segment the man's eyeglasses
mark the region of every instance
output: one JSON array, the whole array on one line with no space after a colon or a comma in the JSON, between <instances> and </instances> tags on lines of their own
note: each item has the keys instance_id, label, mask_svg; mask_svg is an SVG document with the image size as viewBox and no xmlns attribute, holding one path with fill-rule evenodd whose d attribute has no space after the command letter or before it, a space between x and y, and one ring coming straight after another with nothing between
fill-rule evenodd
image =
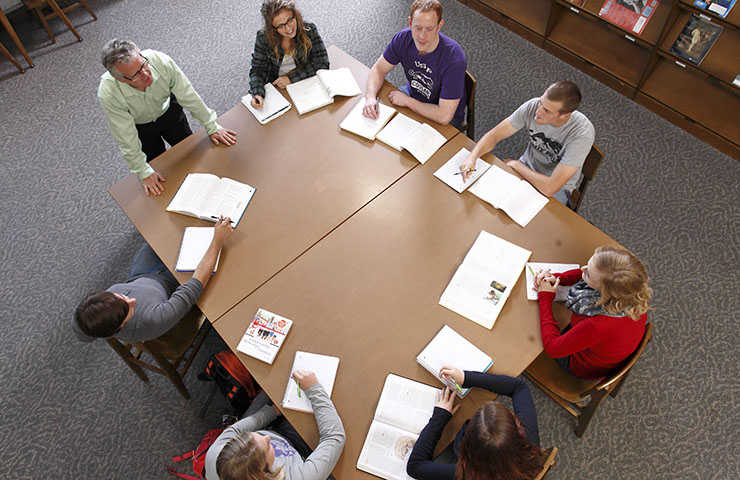
<instances>
[{"instance_id":1,"label":"man's eyeglasses","mask_svg":"<svg viewBox=\"0 0 740 480\"><path fill-rule=\"evenodd\" d=\"M272 26L277 30L282 30L290 24L295 20L295 16L293 15L287 19L287 21L276 26Z\"/></svg>"},{"instance_id":2,"label":"man's eyeglasses","mask_svg":"<svg viewBox=\"0 0 740 480\"><path fill-rule=\"evenodd\" d=\"M144 60L144 61L141 66L131 77L123 76L123 78L129 81L134 81L141 73L144 67L146 67L149 63L147 58L142 56Z\"/></svg>"}]
</instances>

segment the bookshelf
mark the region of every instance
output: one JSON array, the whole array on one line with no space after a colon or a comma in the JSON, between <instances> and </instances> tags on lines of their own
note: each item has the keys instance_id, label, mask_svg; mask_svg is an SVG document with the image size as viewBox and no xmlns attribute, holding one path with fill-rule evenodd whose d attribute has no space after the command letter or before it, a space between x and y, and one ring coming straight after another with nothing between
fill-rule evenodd
<instances>
[{"instance_id":1,"label":"bookshelf","mask_svg":"<svg viewBox=\"0 0 740 480\"><path fill-rule=\"evenodd\" d=\"M598 15L606 0L588 0L581 8L565 0L458 0L464 4L496 21L531 42L602 82L736 159L740 161L740 88L732 82L740 72L740 8L737 4L724 19L710 12L694 6L692 0L661 0L640 35L614 24ZM698 14L725 28L698 67L673 54L669 51L693 13Z\"/></svg>"}]
</instances>

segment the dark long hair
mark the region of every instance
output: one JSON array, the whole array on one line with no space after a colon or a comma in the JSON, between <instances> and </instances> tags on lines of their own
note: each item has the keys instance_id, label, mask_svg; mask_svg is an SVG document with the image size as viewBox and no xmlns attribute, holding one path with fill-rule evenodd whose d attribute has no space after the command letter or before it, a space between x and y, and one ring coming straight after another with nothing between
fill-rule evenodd
<instances>
[{"instance_id":1,"label":"dark long hair","mask_svg":"<svg viewBox=\"0 0 740 480\"><path fill-rule=\"evenodd\" d=\"M470 420L460 445L460 455L455 476L455 480L531 480L541 471L544 458L544 451L526 439L524 430L519 420L509 409L499 402L490 402L478 409Z\"/></svg>"},{"instance_id":2,"label":"dark long hair","mask_svg":"<svg viewBox=\"0 0 740 480\"><path fill-rule=\"evenodd\" d=\"M264 19L265 24L264 31L269 44L273 48L273 52L276 59L279 59L279 48L281 40L281 36L272 23L273 17L279 12L284 9L290 10L295 18L296 24L296 35L293 41L296 53L296 57L301 59L302 64L308 57L312 43L306 32L307 32L302 15L297 8L294 0L265 0L261 8L261 13Z\"/></svg>"}]
</instances>

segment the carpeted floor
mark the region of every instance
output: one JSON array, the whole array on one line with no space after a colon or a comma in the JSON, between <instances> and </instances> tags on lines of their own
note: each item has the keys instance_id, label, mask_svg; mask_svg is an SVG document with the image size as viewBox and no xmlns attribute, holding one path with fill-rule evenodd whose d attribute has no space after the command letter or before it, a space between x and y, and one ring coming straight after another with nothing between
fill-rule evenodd
<instances>
[{"instance_id":1,"label":"carpeted floor","mask_svg":"<svg viewBox=\"0 0 740 480\"><path fill-rule=\"evenodd\" d=\"M260 25L259 1L89 0L99 17L96 22L81 8L68 15L85 39L80 44L58 20L52 21L58 42L51 46L44 30L24 11L10 17L37 66L22 75L3 57L0 61L0 186L2 283L0 353L3 388L0 398L1 477L19 479L169 478L164 469L170 458L195 446L205 431L217 424L226 402L218 400L203 421L196 417L208 389L194 377L210 354L224 346L213 332L185 380L194 398L185 402L165 378L158 377L145 384L135 377L105 343L83 344L75 342L69 328L73 308L83 296L125 278L133 253L144 242L105 190L127 172L96 99L102 43L114 36L132 39L142 48L156 48L172 55L209 105L220 114L234 106L247 91L249 61L255 34ZM738 323L739 299L740 165L692 136L455 1L445 0L445 33L458 40L468 55L469 68L479 80L477 103L478 137L556 79L572 79L581 85L584 95L582 110L596 126L596 142L607 156L585 199L581 215L642 257L652 277L655 337L618 398L606 400L582 440L574 436L572 419L534 388L543 445L562 449L549 479L727 479L740 477L740 462L735 447L739 438ZM327 45L335 44L370 66L394 33L405 26L409 1L381 0L359 2L299 1L306 18L316 23ZM518 156L524 143L520 135L501 144L494 152L501 157ZM0 41L21 59L6 32L1 32ZM399 84L403 73L396 68L390 79Z\"/></svg>"}]
</instances>

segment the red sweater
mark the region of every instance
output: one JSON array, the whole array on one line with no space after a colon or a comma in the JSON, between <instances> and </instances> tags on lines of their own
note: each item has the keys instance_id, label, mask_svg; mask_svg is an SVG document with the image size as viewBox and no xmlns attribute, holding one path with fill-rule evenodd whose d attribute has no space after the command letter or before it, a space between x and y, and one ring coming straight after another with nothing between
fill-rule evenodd
<instances>
[{"instance_id":1,"label":"red sweater","mask_svg":"<svg viewBox=\"0 0 740 480\"><path fill-rule=\"evenodd\" d=\"M648 313L643 314L637 321L627 317L614 317L606 315L584 316L573 313L571 317L571 329L562 335L552 312L552 303L556 294L552 292L539 292L538 297L542 341L546 352L551 358L560 358L570 355L569 369L578 377L588 379L595 379L604 377L621 364L638 346L643 336ZM554 276L559 277L562 285L572 285L582 279L581 269L574 269Z\"/></svg>"}]
</instances>

